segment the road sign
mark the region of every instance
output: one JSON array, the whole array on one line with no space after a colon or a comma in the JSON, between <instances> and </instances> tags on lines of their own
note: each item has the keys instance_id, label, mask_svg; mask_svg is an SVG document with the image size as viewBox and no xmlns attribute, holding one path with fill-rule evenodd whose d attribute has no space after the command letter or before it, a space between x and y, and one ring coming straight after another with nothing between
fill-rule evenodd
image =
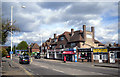
<instances>
[{"instance_id":1,"label":"road sign","mask_svg":"<svg viewBox=\"0 0 120 77\"><path fill-rule=\"evenodd\" d=\"M13 51L10 51L10 54L13 54Z\"/></svg>"}]
</instances>

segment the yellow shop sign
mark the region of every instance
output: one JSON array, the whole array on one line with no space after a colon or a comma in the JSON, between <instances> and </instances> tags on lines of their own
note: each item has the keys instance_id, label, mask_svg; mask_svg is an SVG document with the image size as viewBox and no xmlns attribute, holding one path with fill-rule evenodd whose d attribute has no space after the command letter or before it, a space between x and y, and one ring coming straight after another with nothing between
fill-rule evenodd
<instances>
[{"instance_id":1,"label":"yellow shop sign","mask_svg":"<svg viewBox=\"0 0 120 77\"><path fill-rule=\"evenodd\" d=\"M107 49L93 49L93 52L96 53L107 52Z\"/></svg>"}]
</instances>

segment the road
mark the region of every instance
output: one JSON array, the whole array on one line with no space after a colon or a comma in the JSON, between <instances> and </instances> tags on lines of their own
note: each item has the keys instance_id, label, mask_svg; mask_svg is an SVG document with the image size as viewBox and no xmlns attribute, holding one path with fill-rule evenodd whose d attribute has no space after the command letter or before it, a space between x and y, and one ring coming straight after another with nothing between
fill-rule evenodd
<instances>
[{"instance_id":1,"label":"road","mask_svg":"<svg viewBox=\"0 0 120 77\"><path fill-rule=\"evenodd\" d=\"M98 67L93 66L91 63L78 63L70 62L64 63L61 61L52 60L46 59L34 59L34 57L31 63L32 64L19 64L19 58L17 57L13 57L13 62L14 62L25 69L32 75L68 75L72 76L76 75L81 76L79 75L84 75L89 76L87 75L96 76L101 76L102 74L102 77L105 75L105 77L108 75L112 77L119 77L117 76L118 74L118 69L114 68Z\"/></svg>"}]
</instances>

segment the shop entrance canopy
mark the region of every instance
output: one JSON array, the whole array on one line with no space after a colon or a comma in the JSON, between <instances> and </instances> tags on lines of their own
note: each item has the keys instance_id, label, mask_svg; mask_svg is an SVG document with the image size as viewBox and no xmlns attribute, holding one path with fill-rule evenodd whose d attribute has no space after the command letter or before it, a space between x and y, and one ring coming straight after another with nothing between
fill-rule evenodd
<instances>
[{"instance_id":1,"label":"shop entrance canopy","mask_svg":"<svg viewBox=\"0 0 120 77\"><path fill-rule=\"evenodd\" d=\"M65 51L61 54L76 54L72 51Z\"/></svg>"}]
</instances>

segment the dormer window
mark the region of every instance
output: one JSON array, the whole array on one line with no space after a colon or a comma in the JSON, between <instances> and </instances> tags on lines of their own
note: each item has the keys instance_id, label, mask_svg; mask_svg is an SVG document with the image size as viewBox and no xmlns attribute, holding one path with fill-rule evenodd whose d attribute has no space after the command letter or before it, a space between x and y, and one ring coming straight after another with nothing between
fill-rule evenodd
<instances>
[{"instance_id":1,"label":"dormer window","mask_svg":"<svg viewBox=\"0 0 120 77\"><path fill-rule=\"evenodd\" d=\"M64 37L61 37L60 40L64 40Z\"/></svg>"}]
</instances>

